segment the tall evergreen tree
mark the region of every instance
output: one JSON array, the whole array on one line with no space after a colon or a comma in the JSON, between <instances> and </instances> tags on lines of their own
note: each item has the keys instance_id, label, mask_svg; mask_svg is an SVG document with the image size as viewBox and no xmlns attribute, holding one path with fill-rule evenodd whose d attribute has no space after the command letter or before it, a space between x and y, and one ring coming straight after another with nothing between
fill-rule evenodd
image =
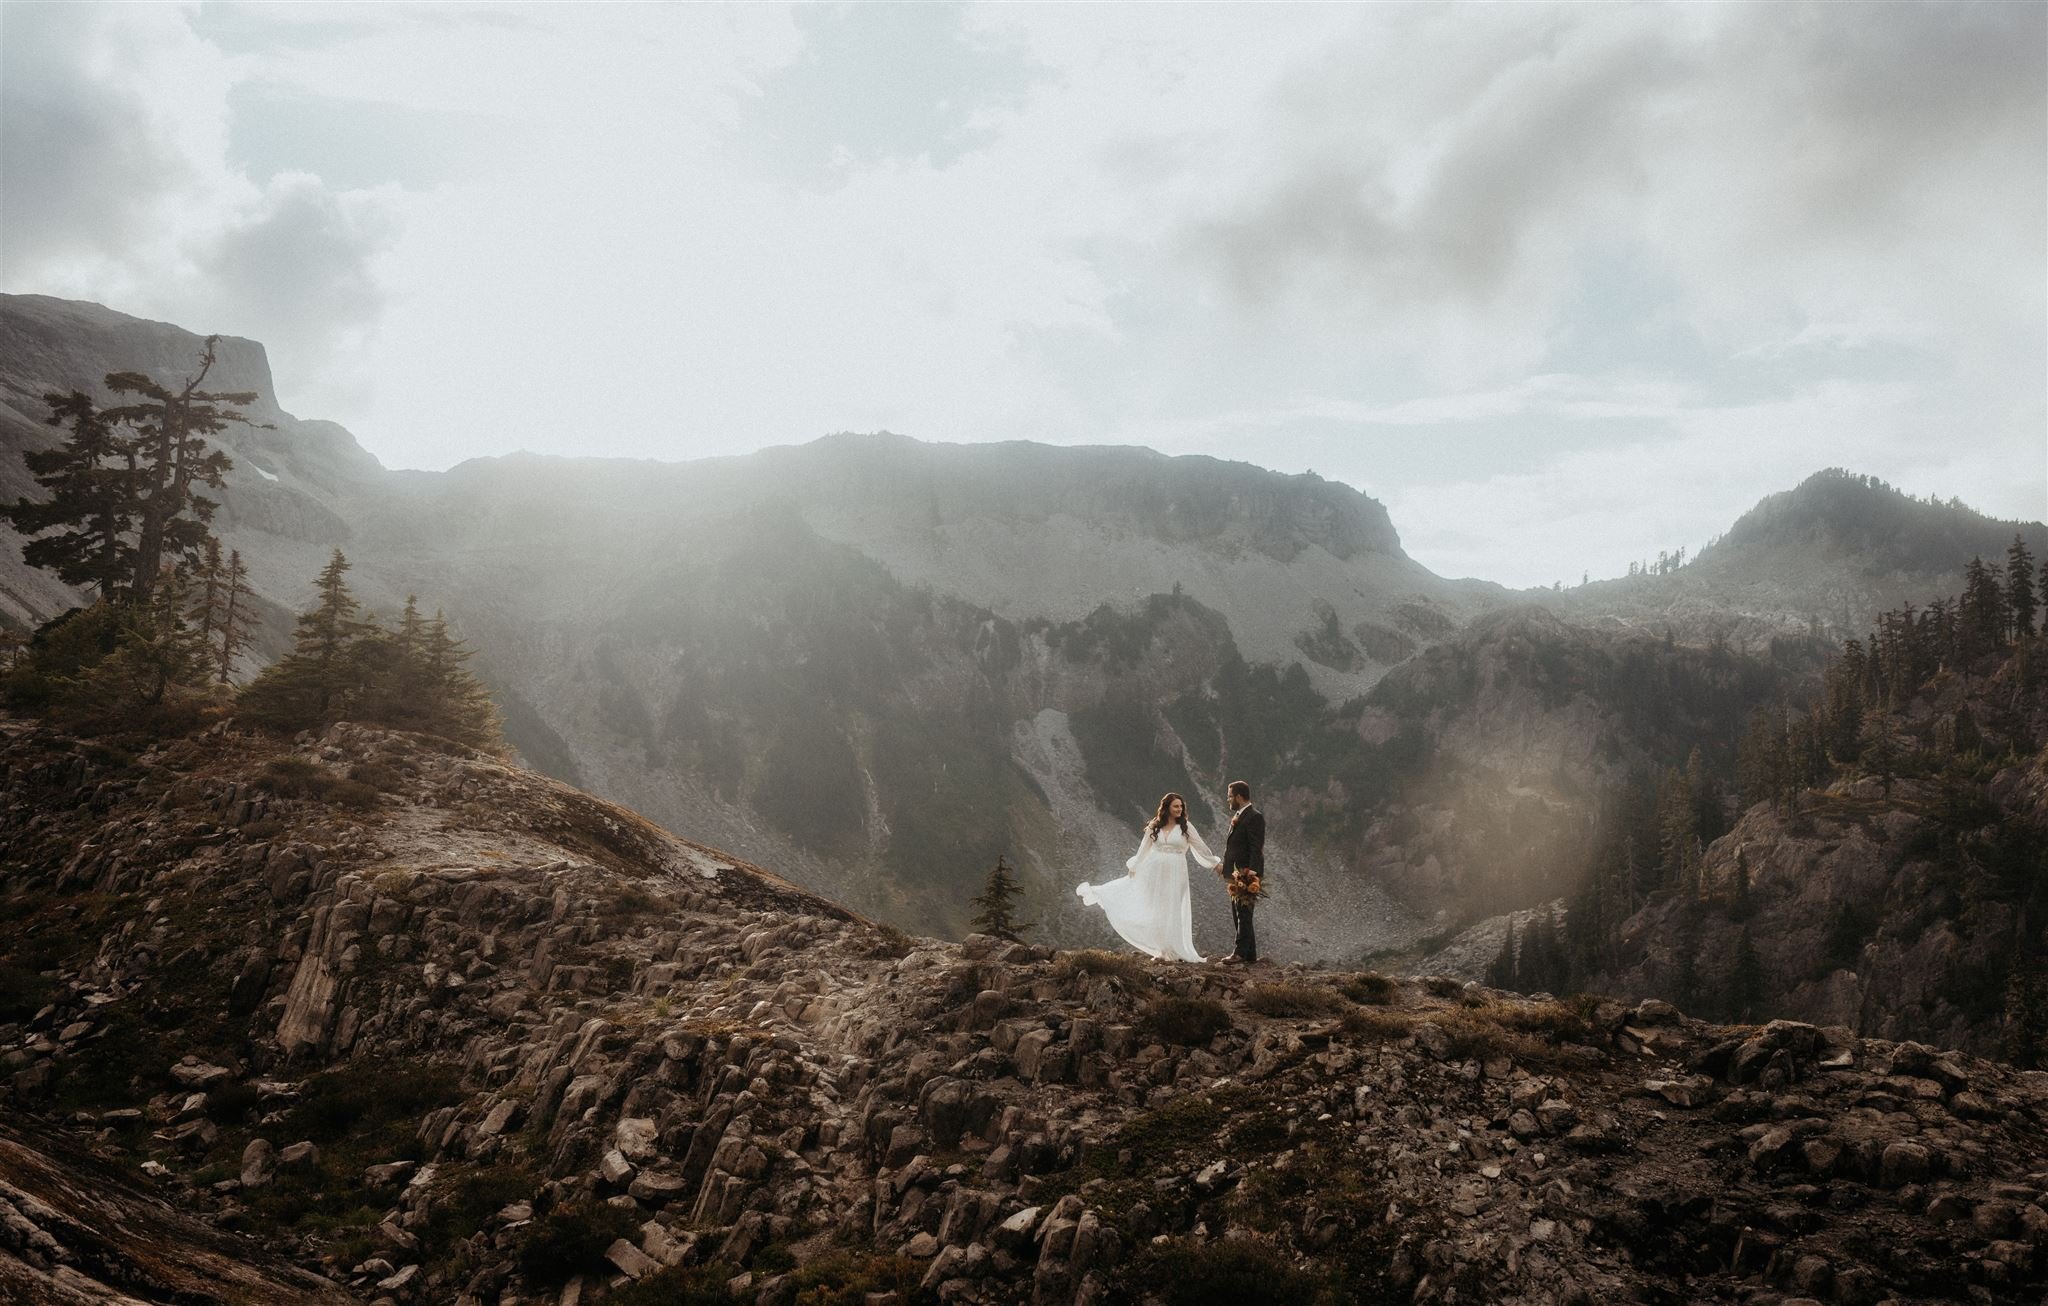
<instances>
[{"instance_id":1,"label":"tall evergreen tree","mask_svg":"<svg viewBox=\"0 0 2048 1306\"><path fill-rule=\"evenodd\" d=\"M91 588L102 600L133 584L137 565L133 532L137 515L138 474L135 448L83 392L43 396L52 409L48 422L70 428L66 439L52 448L25 452L24 463L48 496L41 500L22 499L0 509L0 517L29 539L21 553L26 564L52 572L66 584Z\"/></svg>"},{"instance_id":2,"label":"tall evergreen tree","mask_svg":"<svg viewBox=\"0 0 2048 1306\"><path fill-rule=\"evenodd\" d=\"M990 871L982 893L972 900L978 911L972 923L975 932L1013 941L1019 941L1023 933L1034 927L1016 921L1015 907L1022 891L1004 856L999 855L996 865Z\"/></svg>"},{"instance_id":3,"label":"tall evergreen tree","mask_svg":"<svg viewBox=\"0 0 2048 1306\"><path fill-rule=\"evenodd\" d=\"M292 651L266 670L241 693L241 710L255 719L286 728L302 728L334 719L361 684L352 655L356 644L372 627L358 616L361 607L345 581L350 565L338 547L316 581L316 604L298 617Z\"/></svg>"},{"instance_id":4,"label":"tall evergreen tree","mask_svg":"<svg viewBox=\"0 0 2048 1306\"><path fill-rule=\"evenodd\" d=\"M438 608L432 620L419 623L416 638L425 662L424 684L433 704L430 731L475 747L491 751L502 746L501 717L486 687L466 667L474 652L450 634L444 613ZM408 638L401 630L401 643Z\"/></svg>"},{"instance_id":5,"label":"tall evergreen tree","mask_svg":"<svg viewBox=\"0 0 2048 1306\"><path fill-rule=\"evenodd\" d=\"M1765 995L1766 977L1759 957L1752 942L1749 929L1745 926L1738 934L1731 970L1729 999L1730 1013L1736 1020L1747 1021L1753 1019Z\"/></svg>"},{"instance_id":6,"label":"tall evergreen tree","mask_svg":"<svg viewBox=\"0 0 2048 1306\"><path fill-rule=\"evenodd\" d=\"M1959 602L1958 617L1958 641L1960 654L1966 658L1974 658L1999 648L2004 642L2009 620L2008 604L1995 574L1980 558L1973 558L1965 569L1965 588Z\"/></svg>"},{"instance_id":7,"label":"tall evergreen tree","mask_svg":"<svg viewBox=\"0 0 2048 1306\"><path fill-rule=\"evenodd\" d=\"M131 428L136 470L135 539L132 591L138 599L147 599L164 566L194 561L210 534L209 524L218 504L196 492L202 487L220 488L233 463L225 453L211 446L208 438L245 419L242 408L256 400L255 392L215 392L200 389L217 360L218 335L205 340L198 371L175 390L135 371L107 375L107 387L130 401L106 410L104 420Z\"/></svg>"},{"instance_id":8,"label":"tall evergreen tree","mask_svg":"<svg viewBox=\"0 0 2048 1306\"><path fill-rule=\"evenodd\" d=\"M1862 742L1862 760L1865 765L1882 779L1884 796L1889 797L1902 749L1901 737L1897 720L1889 711L1866 712Z\"/></svg>"},{"instance_id":9,"label":"tall evergreen tree","mask_svg":"<svg viewBox=\"0 0 2048 1306\"><path fill-rule=\"evenodd\" d=\"M2013 638L2023 638L2034 633L2035 615L2040 605L2038 592L2035 585L2034 561L2022 535L2016 532L2007 554L2007 572L2006 593L2010 614L2010 630Z\"/></svg>"},{"instance_id":10,"label":"tall evergreen tree","mask_svg":"<svg viewBox=\"0 0 2048 1306\"><path fill-rule=\"evenodd\" d=\"M249 584L247 567L238 550L231 550L221 579L222 607L219 622L214 634L217 681L224 686L230 684L235 662L247 648L253 637L254 604L255 594Z\"/></svg>"},{"instance_id":11,"label":"tall evergreen tree","mask_svg":"<svg viewBox=\"0 0 2048 1306\"><path fill-rule=\"evenodd\" d=\"M1511 990L1516 987L1517 971L1517 952L1516 929L1514 918L1510 914L1500 950L1489 964L1483 978L1488 987L1501 990Z\"/></svg>"}]
</instances>

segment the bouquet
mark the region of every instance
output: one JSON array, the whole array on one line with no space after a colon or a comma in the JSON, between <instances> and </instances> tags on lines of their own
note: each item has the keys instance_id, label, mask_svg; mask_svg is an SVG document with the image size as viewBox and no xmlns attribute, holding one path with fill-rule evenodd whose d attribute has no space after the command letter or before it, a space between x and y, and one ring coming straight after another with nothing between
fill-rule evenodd
<instances>
[{"instance_id":1,"label":"bouquet","mask_svg":"<svg viewBox=\"0 0 2048 1306\"><path fill-rule=\"evenodd\" d=\"M1233 900L1251 902L1260 897L1263 891L1262 878L1256 870L1248 867L1238 867L1231 871L1227 878L1227 892Z\"/></svg>"}]
</instances>

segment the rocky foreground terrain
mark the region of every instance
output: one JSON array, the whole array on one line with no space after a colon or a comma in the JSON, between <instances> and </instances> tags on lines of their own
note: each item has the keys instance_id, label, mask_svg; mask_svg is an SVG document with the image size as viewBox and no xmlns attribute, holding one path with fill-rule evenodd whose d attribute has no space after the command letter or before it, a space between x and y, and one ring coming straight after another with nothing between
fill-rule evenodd
<instances>
[{"instance_id":1,"label":"rocky foreground terrain","mask_svg":"<svg viewBox=\"0 0 2048 1306\"><path fill-rule=\"evenodd\" d=\"M1453 980L1274 966L1239 972L972 938L957 945L908 938L551 780L433 741L346 725L287 743L213 729L136 753L0 721L0 1298L44 1302L1070 1302L2039 1300L2048 1281L2048 1078L1956 1053L1795 1023L1710 1026L1662 1004L1514 997Z\"/></svg>"}]
</instances>

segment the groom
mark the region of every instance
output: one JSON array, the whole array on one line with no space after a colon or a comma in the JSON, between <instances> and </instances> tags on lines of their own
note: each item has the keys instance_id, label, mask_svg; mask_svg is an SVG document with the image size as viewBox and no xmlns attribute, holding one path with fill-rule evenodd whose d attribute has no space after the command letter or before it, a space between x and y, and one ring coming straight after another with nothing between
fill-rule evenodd
<instances>
[{"instance_id":1,"label":"groom","mask_svg":"<svg viewBox=\"0 0 2048 1306\"><path fill-rule=\"evenodd\" d=\"M1230 891L1232 918L1236 933L1234 953L1222 960L1227 964L1248 964L1258 961L1253 919L1259 884L1264 874L1263 849L1266 828L1263 814L1252 805L1249 784L1238 779L1228 784L1226 801L1232 815L1223 857L1218 869Z\"/></svg>"}]
</instances>

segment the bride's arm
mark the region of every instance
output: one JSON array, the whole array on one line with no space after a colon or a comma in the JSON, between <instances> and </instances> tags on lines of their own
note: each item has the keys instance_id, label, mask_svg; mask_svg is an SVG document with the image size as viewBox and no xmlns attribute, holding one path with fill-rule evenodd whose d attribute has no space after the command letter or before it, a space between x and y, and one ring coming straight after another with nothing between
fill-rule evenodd
<instances>
[{"instance_id":1,"label":"bride's arm","mask_svg":"<svg viewBox=\"0 0 2048 1306\"><path fill-rule=\"evenodd\" d=\"M1195 828L1190 824L1187 829L1191 852L1198 863L1206 869L1213 869L1219 864L1221 859L1212 853Z\"/></svg>"},{"instance_id":2,"label":"bride's arm","mask_svg":"<svg viewBox=\"0 0 2048 1306\"><path fill-rule=\"evenodd\" d=\"M1134 871L1138 865L1150 851L1155 841L1155 831L1148 827L1145 831L1139 849L1126 863L1127 870Z\"/></svg>"}]
</instances>

